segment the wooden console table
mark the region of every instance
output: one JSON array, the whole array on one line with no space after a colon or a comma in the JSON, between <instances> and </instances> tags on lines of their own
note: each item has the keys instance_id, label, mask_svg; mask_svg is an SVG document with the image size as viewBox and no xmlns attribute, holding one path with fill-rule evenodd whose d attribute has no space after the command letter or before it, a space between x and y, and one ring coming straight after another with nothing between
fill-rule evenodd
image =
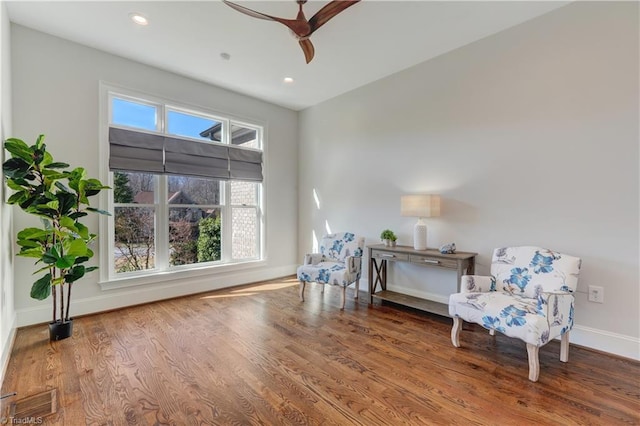
<instances>
[{"instance_id":1,"label":"wooden console table","mask_svg":"<svg viewBox=\"0 0 640 426\"><path fill-rule=\"evenodd\" d=\"M441 254L437 249L416 250L410 246L402 246L390 247L381 244L368 246L369 252L368 281L369 286L370 304L375 300L386 301L445 316L449 316L448 311L448 305L433 301L387 290L387 262L405 262L418 265L440 268L457 271L457 290L460 291L461 276L474 274L476 253L466 252L457 252L453 254ZM379 283L382 290L377 292Z\"/></svg>"}]
</instances>

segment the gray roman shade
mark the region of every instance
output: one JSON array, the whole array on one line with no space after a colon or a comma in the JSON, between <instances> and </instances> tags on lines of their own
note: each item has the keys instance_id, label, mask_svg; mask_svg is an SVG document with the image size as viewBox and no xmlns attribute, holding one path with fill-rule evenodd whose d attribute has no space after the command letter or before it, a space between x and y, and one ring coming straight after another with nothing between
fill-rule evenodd
<instances>
[{"instance_id":1,"label":"gray roman shade","mask_svg":"<svg viewBox=\"0 0 640 426\"><path fill-rule=\"evenodd\" d=\"M228 166L229 150L228 146L219 144L197 142L177 138L165 137L165 173L172 174L198 176L219 179L229 179L229 174Z\"/></svg>"},{"instance_id":2,"label":"gray roman shade","mask_svg":"<svg viewBox=\"0 0 640 426\"><path fill-rule=\"evenodd\" d=\"M261 182L263 180L262 169L262 153L257 151L242 149L231 146L229 148L229 168L230 178L240 180Z\"/></svg>"},{"instance_id":3,"label":"gray roman shade","mask_svg":"<svg viewBox=\"0 0 640 426\"><path fill-rule=\"evenodd\" d=\"M195 176L225 180L229 179L262 182L263 178L262 171L262 152L217 143L203 142L161 135L145 133L111 127L109 131L110 155L109 165L111 170L133 171L160 174L169 174Z\"/></svg>"},{"instance_id":4,"label":"gray roman shade","mask_svg":"<svg viewBox=\"0 0 640 426\"><path fill-rule=\"evenodd\" d=\"M109 166L111 170L120 170L155 173L164 173L163 148L164 136L156 135L116 128L109 128L109 134L110 153L109 162Z\"/></svg>"}]
</instances>

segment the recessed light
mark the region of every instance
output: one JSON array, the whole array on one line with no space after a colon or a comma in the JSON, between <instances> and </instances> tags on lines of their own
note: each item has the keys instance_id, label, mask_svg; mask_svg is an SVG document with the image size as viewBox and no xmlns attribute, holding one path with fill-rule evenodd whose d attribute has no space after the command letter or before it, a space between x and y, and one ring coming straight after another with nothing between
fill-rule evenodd
<instances>
[{"instance_id":1,"label":"recessed light","mask_svg":"<svg viewBox=\"0 0 640 426\"><path fill-rule=\"evenodd\" d=\"M143 15L139 13L133 12L129 14L130 19L135 23L139 25L145 26L149 23L147 18Z\"/></svg>"},{"instance_id":2,"label":"recessed light","mask_svg":"<svg viewBox=\"0 0 640 426\"><path fill-rule=\"evenodd\" d=\"M283 80L284 83L288 84L292 84L294 81L295 80L291 77L285 77Z\"/></svg>"}]
</instances>

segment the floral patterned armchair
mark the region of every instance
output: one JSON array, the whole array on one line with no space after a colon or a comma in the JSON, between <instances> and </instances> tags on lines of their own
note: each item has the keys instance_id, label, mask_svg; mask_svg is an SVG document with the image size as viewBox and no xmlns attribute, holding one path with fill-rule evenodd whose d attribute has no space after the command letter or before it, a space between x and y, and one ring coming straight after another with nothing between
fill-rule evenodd
<instances>
[{"instance_id":1,"label":"floral patterned armchair","mask_svg":"<svg viewBox=\"0 0 640 426\"><path fill-rule=\"evenodd\" d=\"M459 336L463 321L477 323L490 330L491 335L498 331L510 337L518 338L526 342L529 364L529 380L536 382L539 376L539 365L538 354L539 348L555 338L561 336L560 361L568 362L569 333L573 326L574 316L574 298L573 293L576 289L582 259L541 248L527 246L521 247L498 248L494 250L491 267L491 276L463 276L461 282L461 293L451 294L449 301L449 312L454 321L451 336L454 347L460 347Z\"/></svg>"},{"instance_id":2,"label":"floral patterned armchair","mask_svg":"<svg viewBox=\"0 0 640 426\"><path fill-rule=\"evenodd\" d=\"M359 281L361 274L361 263L364 245L364 237L356 237L353 233L346 232L326 235L322 238L320 246L320 253L306 254L304 264L297 269L297 277L300 282L299 296L303 302L306 282L316 282L322 285L322 293L324 293L324 284L337 285L342 287L341 309L344 310L346 287L355 282L355 298L358 299Z\"/></svg>"}]
</instances>

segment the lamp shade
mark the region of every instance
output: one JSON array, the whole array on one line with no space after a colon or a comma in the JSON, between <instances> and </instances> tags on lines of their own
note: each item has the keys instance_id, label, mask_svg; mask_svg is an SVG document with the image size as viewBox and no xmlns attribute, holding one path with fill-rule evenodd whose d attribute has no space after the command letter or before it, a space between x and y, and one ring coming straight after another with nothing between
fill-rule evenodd
<instances>
[{"instance_id":1,"label":"lamp shade","mask_svg":"<svg viewBox=\"0 0 640 426\"><path fill-rule=\"evenodd\" d=\"M440 195L407 195L401 197L401 216L424 218L429 217L440 216Z\"/></svg>"}]
</instances>

